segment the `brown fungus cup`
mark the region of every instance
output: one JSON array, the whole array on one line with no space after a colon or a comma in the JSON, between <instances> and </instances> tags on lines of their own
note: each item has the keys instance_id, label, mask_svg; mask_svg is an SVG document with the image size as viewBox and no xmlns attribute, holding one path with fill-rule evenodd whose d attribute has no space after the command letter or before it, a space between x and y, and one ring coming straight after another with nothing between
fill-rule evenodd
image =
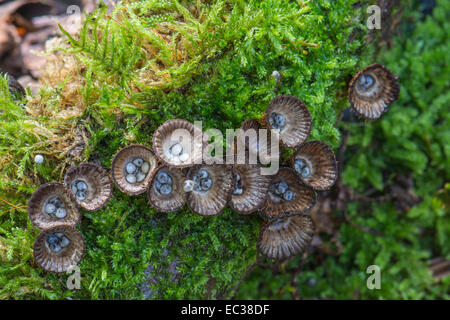
<instances>
[{"instance_id":1,"label":"brown fungus cup","mask_svg":"<svg viewBox=\"0 0 450 320\"><path fill-rule=\"evenodd\" d=\"M52 182L40 186L32 195L28 204L28 214L31 221L34 226L41 230L63 225L74 226L78 224L81 218L81 215L76 205L72 200L62 183Z\"/></svg>"},{"instance_id":2,"label":"brown fungus cup","mask_svg":"<svg viewBox=\"0 0 450 320\"><path fill-rule=\"evenodd\" d=\"M291 163L292 167L302 182L316 190L322 191L330 189L336 181L337 177L337 165L334 153L328 145L320 141L310 141L301 145L292 157Z\"/></svg>"},{"instance_id":3,"label":"brown fungus cup","mask_svg":"<svg viewBox=\"0 0 450 320\"><path fill-rule=\"evenodd\" d=\"M275 150L272 155L272 145L275 144L279 145L279 139L277 134L272 135L270 130L268 130L261 126L260 122L255 119L246 119L241 125L241 129L238 134L237 139L239 139L241 144L248 150L248 154L250 158L258 159L260 163L268 164L271 161L278 159L278 155ZM263 131L259 130L263 129Z\"/></svg>"},{"instance_id":4,"label":"brown fungus cup","mask_svg":"<svg viewBox=\"0 0 450 320\"><path fill-rule=\"evenodd\" d=\"M229 203L230 207L236 212L242 214L249 214L258 210L263 204L267 195L269 185L272 177L267 175L261 175L261 165L252 165L248 164L238 165L233 165L234 182L234 186Z\"/></svg>"},{"instance_id":5,"label":"brown fungus cup","mask_svg":"<svg viewBox=\"0 0 450 320\"><path fill-rule=\"evenodd\" d=\"M312 120L309 111L303 101L296 97L288 95L274 97L266 110L263 121L265 126L273 131L278 135L280 140L283 145L289 148L295 148L305 141L306 141L310 133L312 125Z\"/></svg>"},{"instance_id":6,"label":"brown fungus cup","mask_svg":"<svg viewBox=\"0 0 450 320\"><path fill-rule=\"evenodd\" d=\"M112 162L111 168L113 181L122 192L131 195L136 195L144 193L150 184L153 173L157 166L157 160L150 148L144 145L136 145L138 144L128 146L120 150L115 156Z\"/></svg>"},{"instance_id":7,"label":"brown fungus cup","mask_svg":"<svg viewBox=\"0 0 450 320\"><path fill-rule=\"evenodd\" d=\"M379 64L373 64L355 74L349 85L349 101L353 110L360 116L372 120L378 119L383 113L387 111L389 105L398 99L400 91L400 86L397 82L397 77L392 74L392 72L385 67Z\"/></svg>"},{"instance_id":8,"label":"brown fungus cup","mask_svg":"<svg viewBox=\"0 0 450 320\"><path fill-rule=\"evenodd\" d=\"M186 202L186 196L183 187L186 179L181 169L171 168L167 166L162 166L158 168L153 176L150 186L147 193L150 204L158 211L167 212L173 212L183 207Z\"/></svg>"},{"instance_id":9,"label":"brown fungus cup","mask_svg":"<svg viewBox=\"0 0 450 320\"><path fill-rule=\"evenodd\" d=\"M85 245L83 237L77 229L69 226L56 226L40 233L37 238L34 244L34 257L37 264L43 269L50 272L61 273L70 271L80 263L84 255Z\"/></svg>"},{"instance_id":10,"label":"brown fungus cup","mask_svg":"<svg viewBox=\"0 0 450 320\"><path fill-rule=\"evenodd\" d=\"M207 145L207 139L201 129L186 120L175 119L167 121L158 128L154 134L153 139L153 147L158 158L168 166L178 168L185 168L202 162L203 152Z\"/></svg>"},{"instance_id":11,"label":"brown fungus cup","mask_svg":"<svg viewBox=\"0 0 450 320\"><path fill-rule=\"evenodd\" d=\"M184 183L184 189L187 193L186 198L188 206L193 212L202 216L214 216L220 214L227 205L233 185L233 177L232 170L228 166L216 164L208 165L198 165L190 168L187 175L187 179Z\"/></svg>"},{"instance_id":12,"label":"brown fungus cup","mask_svg":"<svg viewBox=\"0 0 450 320\"><path fill-rule=\"evenodd\" d=\"M282 216L299 212L306 213L316 204L316 194L313 189L301 183L292 169L285 167L279 169L277 174L272 177L267 196L260 213L263 218L269 220L278 218Z\"/></svg>"},{"instance_id":13,"label":"brown fungus cup","mask_svg":"<svg viewBox=\"0 0 450 320\"><path fill-rule=\"evenodd\" d=\"M111 197L112 193L112 185L107 171L100 166L92 163L85 163L78 166L70 168L67 172L64 179L64 183L67 191L75 202L82 208L88 211L93 211L101 209L108 201Z\"/></svg>"},{"instance_id":14,"label":"brown fungus cup","mask_svg":"<svg viewBox=\"0 0 450 320\"><path fill-rule=\"evenodd\" d=\"M258 251L268 258L278 260L284 260L294 256L305 252L313 237L315 229L315 223L309 215L301 214L297 214L295 215L285 216L269 222L264 223L261 227L257 244Z\"/></svg>"}]
</instances>

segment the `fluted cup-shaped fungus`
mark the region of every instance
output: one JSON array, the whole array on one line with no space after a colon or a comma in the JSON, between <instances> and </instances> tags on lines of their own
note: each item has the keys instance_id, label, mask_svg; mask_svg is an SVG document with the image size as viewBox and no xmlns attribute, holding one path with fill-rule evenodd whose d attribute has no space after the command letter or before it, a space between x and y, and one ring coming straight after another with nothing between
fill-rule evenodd
<instances>
[{"instance_id":1,"label":"fluted cup-shaped fungus","mask_svg":"<svg viewBox=\"0 0 450 320\"><path fill-rule=\"evenodd\" d=\"M69 226L58 226L45 230L39 234L34 244L34 257L37 264L43 269L50 272L61 273L70 271L80 263L83 257L85 249L85 245L83 237L77 229Z\"/></svg>"},{"instance_id":2,"label":"fluted cup-shaped fungus","mask_svg":"<svg viewBox=\"0 0 450 320\"><path fill-rule=\"evenodd\" d=\"M153 146L157 157L168 166L178 168L182 168L189 167L195 164L199 164L202 162L203 152L207 145L207 137L201 130L201 129L186 120L175 119L167 121L158 128L154 134L153 139Z\"/></svg>"},{"instance_id":3,"label":"fluted cup-shaped fungus","mask_svg":"<svg viewBox=\"0 0 450 320\"><path fill-rule=\"evenodd\" d=\"M81 219L81 215L76 205L67 192L63 184L56 182L51 182L40 186L32 195L28 204L28 211L29 217L33 225L42 230L62 225L73 226L77 225Z\"/></svg>"},{"instance_id":4,"label":"fluted cup-shaped fungus","mask_svg":"<svg viewBox=\"0 0 450 320\"><path fill-rule=\"evenodd\" d=\"M286 216L264 223L261 227L257 244L258 251L268 258L278 260L284 260L301 253L305 252L313 237L315 229L315 225L314 222L310 216L303 214L298 214L294 215Z\"/></svg>"},{"instance_id":5,"label":"fluted cup-shaped fungus","mask_svg":"<svg viewBox=\"0 0 450 320\"><path fill-rule=\"evenodd\" d=\"M267 196L260 213L264 219L275 219L285 215L294 214L299 212L304 213L308 212L316 203L316 194L313 189L305 185L299 181L295 173L291 168L283 167L279 169L277 174L272 177Z\"/></svg>"},{"instance_id":6,"label":"fluted cup-shaped fungus","mask_svg":"<svg viewBox=\"0 0 450 320\"><path fill-rule=\"evenodd\" d=\"M137 195L145 192L150 184L153 173L157 166L157 161L155 156L150 148L144 145L136 145L138 144L128 146L120 150L114 157L111 167L113 181L121 191L130 195Z\"/></svg>"},{"instance_id":7,"label":"fluted cup-shaped fungus","mask_svg":"<svg viewBox=\"0 0 450 320\"><path fill-rule=\"evenodd\" d=\"M333 186L337 178L337 165L334 153L328 145L321 141L314 140L302 144L294 154L291 161L292 167L302 182L316 190L322 191L327 190Z\"/></svg>"},{"instance_id":8,"label":"fluted cup-shaped fungus","mask_svg":"<svg viewBox=\"0 0 450 320\"><path fill-rule=\"evenodd\" d=\"M310 133L312 125L312 120L309 111L303 101L296 97L288 95L274 97L267 108L263 119L266 127L269 128L277 134L282 144L289 148L295 148L305 141L306 141Z\"/></svg>"},{"instance_id":9,"label":"fluted cup-shaped fungus","mask_svg":"<svg viewBox=\"0 0 450 320\"><path fill-rule=\"evenodd\" d=\"M270 186L271 176L267 175L261 175L261 165L249 165L245 164L241 165L233 165L234 181L234 186L229 203L230 207L236 212L243 214L249 214L258 210L263 204L267 195L269 184Z\"/></svg>"},{"instance_id":10,"label":"fluted cup-shaped fungus","mask_svg":"<svg viewBox=\"0 0 450 320\"><path fill-rule=\"evenodd\" d=\"M79 206L88 211L93 211L101 209L108 201L111 197L112 193L112 184L107 171L100 166L92 163L85 163L78 166L70 168L66 173L64 180L64 183L67 191L71 196L72 198Z\"/></svg>"},{"instance_id":11,"label":"fluted cup-shaped fungus","mask_svg":"<svg viewBox=\"0 0 450 320\"><path fill-rule=\"evenodd\" d=\"M186 202L186 197L184 189L184 183L186 179L181 169L171 168L167 166L161 166L155 171L148 192L148 198L151 205L159 211L166 212L173 212L183 207Z\"/></svg>"},{"instance_id":12,"label":"fluted cup-shaped fungus","mask_svg":"<svg viewBox=\"0 0 450 320\"><path fill-rule=\"evenodd\" d=\"M398 99L400 91L400 86L397 82L397 77L393 75L391 71L385 67L379 64L373 64L355 74L349 85L349 100L351 107L358 115L367 119L373 120L377 119L388 110L388 106Z\"/></svg>"},{"instance_id":13,"label":"fluted cup-shaped fungus","mask_svg":"<svg viewBox=\"0 0 450 320\"><path fill-rule=\"evenodd\" d=\"M274 159L278 159L279 155L275 153L275 149L272 153L272 144L279 144L279 140L277 135L271 135L271 131L266 129L262 127L258 120L254 119L246 119L242 124L237 139L241 140L241 144L245 146L248 151L249 156L251 155L261 163L268 163ZM259 130L264 129L263 132Z\"/></svg>"},{"instance_id":14,"label":"fluted cup-shaped fungus","mask_svg":"<svg viewBox=\"0 0 450 320\"><path fill-rule=\"evenodd\" d=\"M189 208L194 212L202 216L214 216L220 214L227 205L233 185L233 177L231 168L227 166L216 164L211 165L198 165L189 169L187 176L187 180L192 182L189 187L187 182L185 188L187 192L186 198Z\"/></svg>"}]
</instances>

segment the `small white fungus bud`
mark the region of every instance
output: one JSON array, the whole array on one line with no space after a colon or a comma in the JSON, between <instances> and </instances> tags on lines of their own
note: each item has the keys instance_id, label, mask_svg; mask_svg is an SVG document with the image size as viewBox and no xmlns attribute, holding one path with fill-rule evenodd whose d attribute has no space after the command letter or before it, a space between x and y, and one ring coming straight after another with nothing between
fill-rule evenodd
<instances>
[{"instance_id":1,"label":"small white fungus bud","mask_svg":"<svg viewBox=\"0 0 450 320\"><path fill-rule=\"evenodd\" d=\"M35 156L34 161L37 164L42 164L44 160L44 157L41 155L39 154Z\"/></svg>"},{"instance_id":2,"label":"small white fungus bud","mask_svg":"<svg viewBox=\"0 0 450 320\"><path fill-rule=\"evenodd\" d=\"M277 83L280 83L281 81L281 77L282 79L281 73L279 71L275 70L276 71L273 71L271 75L276 79Z\"/></svg>"},{"instance_id":3,"label":"small white fungus bud","mask_svg":"<svg viewBox=\"0 0 450 320\"><path fill-rule=\"evenodd\" d=\"M188 180L184 181L184 183L183 188L185 192L191 192L194 188L194 183L195 185L194 181L190 180Z\"/></svg>"}]
</instances>

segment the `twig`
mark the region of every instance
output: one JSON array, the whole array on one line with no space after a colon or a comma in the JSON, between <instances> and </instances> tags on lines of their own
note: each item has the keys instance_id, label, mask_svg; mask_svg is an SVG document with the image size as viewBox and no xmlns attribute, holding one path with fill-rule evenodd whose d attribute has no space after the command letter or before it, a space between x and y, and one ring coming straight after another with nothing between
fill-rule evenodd
<instances>
[{"instance_id":1,"label":"twig","mask_svg":"<svg viewBox=\"0 0 450 320\"><path fill-rule=\"evenodd\" d=\"M293 288L293 292L291 292L291 293L293 300L301 300L300 293L299 295L298 288L298 279L297 281L298 275L301 271L302 270L298 269L292 274L291 281L291 287Z\"/></svg>"},{"instance_id":2,"label":"twig","mask_svg":"<svg viewBox=\"0 0 450 320\"><path fill-rule=\"evenodd\" d=\"M337 158L338 168L338 176L337 185L338 189L342 189L342 180L343 162L344 154L347 148L347 142L350 135L350 131L345 131L344 138L343 136L342 142L339 149Z\"/></svg>"},{"instance_id":3,"label":"twig","mask_svg":"<svg viewBox=\"0 0 450 320\"><path fill-rule=\"evenodd\" d=\"M378 231L371 228L359 225L355 223L351 220L350 219L346 210L343 211L345 219L349 224L358 229L366 233L368 233L375 236L384 236L383 234Z\"/></svg>"},{"instance_id":4,"label":"twig","mask_svg":"<svg viewBox=\"0 0 450 320\"><path fill-rule=\"evenodd\" d=\"M11 203L10 203L7 201L1 198L0 199L0 200L13 207L19 210L22 209L24 209L28 207L26 206L17 206Z\"/></svg>"},{"instance_id":5,"label":"twig","mask_svg":"<svg viewBox=\"0 0 450 320\"><path fill-rule=\"evenodd\" d=\"M360 194L351 189L350 188L351 197L350 201L355 200L362 202L368 203L375 202L385 202L393 199L394 197L390 194L380 196L376 197L370 197L363 195Z\"/></svg>"},{"instance_id":6,"label":"twig","mask_svg":"<svg viewBox=\"0 0 450 320\"><path fill-rule=\"evenodd\" d=\"M119 220L119 216L111 210L105 207L106 210L115 215L118 220Z\"/></svg>"}]
</instances>

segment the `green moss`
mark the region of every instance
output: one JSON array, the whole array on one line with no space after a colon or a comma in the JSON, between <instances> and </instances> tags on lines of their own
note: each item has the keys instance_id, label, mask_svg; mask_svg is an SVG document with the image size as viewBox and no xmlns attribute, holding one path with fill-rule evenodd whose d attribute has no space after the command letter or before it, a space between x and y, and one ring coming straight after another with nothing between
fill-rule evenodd
<instances>
[{"instance_id":1,"label":"green moss","mask_svg":"<svg viewBox=\"0 0 450 320\"><path fill-rule=\"evenodd\" d=\"M344 162L343 183L364 194L368 191L375 198L382 195L388 195L397 175L412 176L414 183L414 192L423 198L423 202L404 213L399 212L391 201L380 203L374 200L369 204L356 201L349 203L347 213L352 223L377 231L379 235L365 232L347 223L339 224L339 241L342 245L342 251L338 256L311 254L302 264L301 272L297 278L299 296L305 298L370 299L449 299L450 276L439 282L433 279L428 268L431 259L437 257L450 258L449 234L450 226L448 203L450 168L450 155L448 143L450 139L449 93L450 39L450 5L448 1L438 1L433 16L427 16L423 22L416 5L405 12L404 22L391 50L381 49L374 60L384 64L398 76L402 87L399 99L381 119L373 122L361 120L342 124L342 128L351 132ZM287 272L272 277L270 270L257 269L242 287L238 298L291 298L292 286L288 285L292 275ZM366 287L367 267L374 264L381 267L381 290L370 290ZM285 267L289 271L300 263L302 259L298 258ZM336 210L332 217L337 221L342 221L344 213ZM259 291L254 288L260 283L262 279L269 279ZM321 235L325 246L332 242Z\"/></svg>"},{"instance_id":2,"label":"green moss","mask_svg":"<svg viewBox=\"0 0 450 320\"><path fill-rule=\"evenodd\" d=\"M197 2L155 1L123 1L110 17L101 9L88 19L80 36L69 39L70 48L62 47L65 56L75 57L78 65L57 89L48 88L26 103L28 107L38 105L51 114L45 116L26 113L10 97L6 90L1 90L0 137L1 169L5 176L0 177L0 197L15 205L24 206L30 194L40 183L61 179L62 170L55 170L64 160L69 165L84 161L98 161L108 168L116 151L129 143L151 144L152 134L158 126L169 119L203 120L203 128L237 128L244 119L261 116L270 100L276 95L291 94L303 98L311 112L314 124L311 138L323 140L336 147L339 141L339 132L334 126L337 112L344 107L346 81L354 70L363 46L359 36L353 41L348 41L351 34L360 28L359 12L352 9L352 0L301 2L267 0L261 1L203 1L197 11ZM228 209L216 218L200 218L186 210L166 215L155 212L147 203L145 195L129 197L116 190L106 209L91 213L84 212L80 229L86 240L86 254L81 266L81 290L68 291L65 286L67 276L48 274L33 265L32 244L37 234L28 221L26 210L13 208L5 203L0 203L0 298L46 298L143 299L141 284L146 281L151 284L152 298L216 298L233 296L234 289L248 269L257 260L256 239L259 228L258 216L242 217ZM53 152L62 145L52 142L62 125L66 129L68 148L80 142L73 128L81 128L90 134L88 142L80 158ZM180 41L166 42L156 35L153 29L163 20L177 31L169 36ZM82 115L56 121L52 116L65 109L68 103L79 106ZM24 127L31 120L47 129L47 134L36 134L34 127L24 132ZM36 153L46 154L44 167L36 167L31 160ZM175 42L186 46L181 59L176 58ZM284 76L279 88L271 73L276 69ZM75 84L78 89L73 97L68 92L68 87ZM174 277L170 270L175 260L179 272ZM152 68L159 68L157 72L147 72ZM149 281L146 271L151 273Z\"/></svg>"}]
</instances>

